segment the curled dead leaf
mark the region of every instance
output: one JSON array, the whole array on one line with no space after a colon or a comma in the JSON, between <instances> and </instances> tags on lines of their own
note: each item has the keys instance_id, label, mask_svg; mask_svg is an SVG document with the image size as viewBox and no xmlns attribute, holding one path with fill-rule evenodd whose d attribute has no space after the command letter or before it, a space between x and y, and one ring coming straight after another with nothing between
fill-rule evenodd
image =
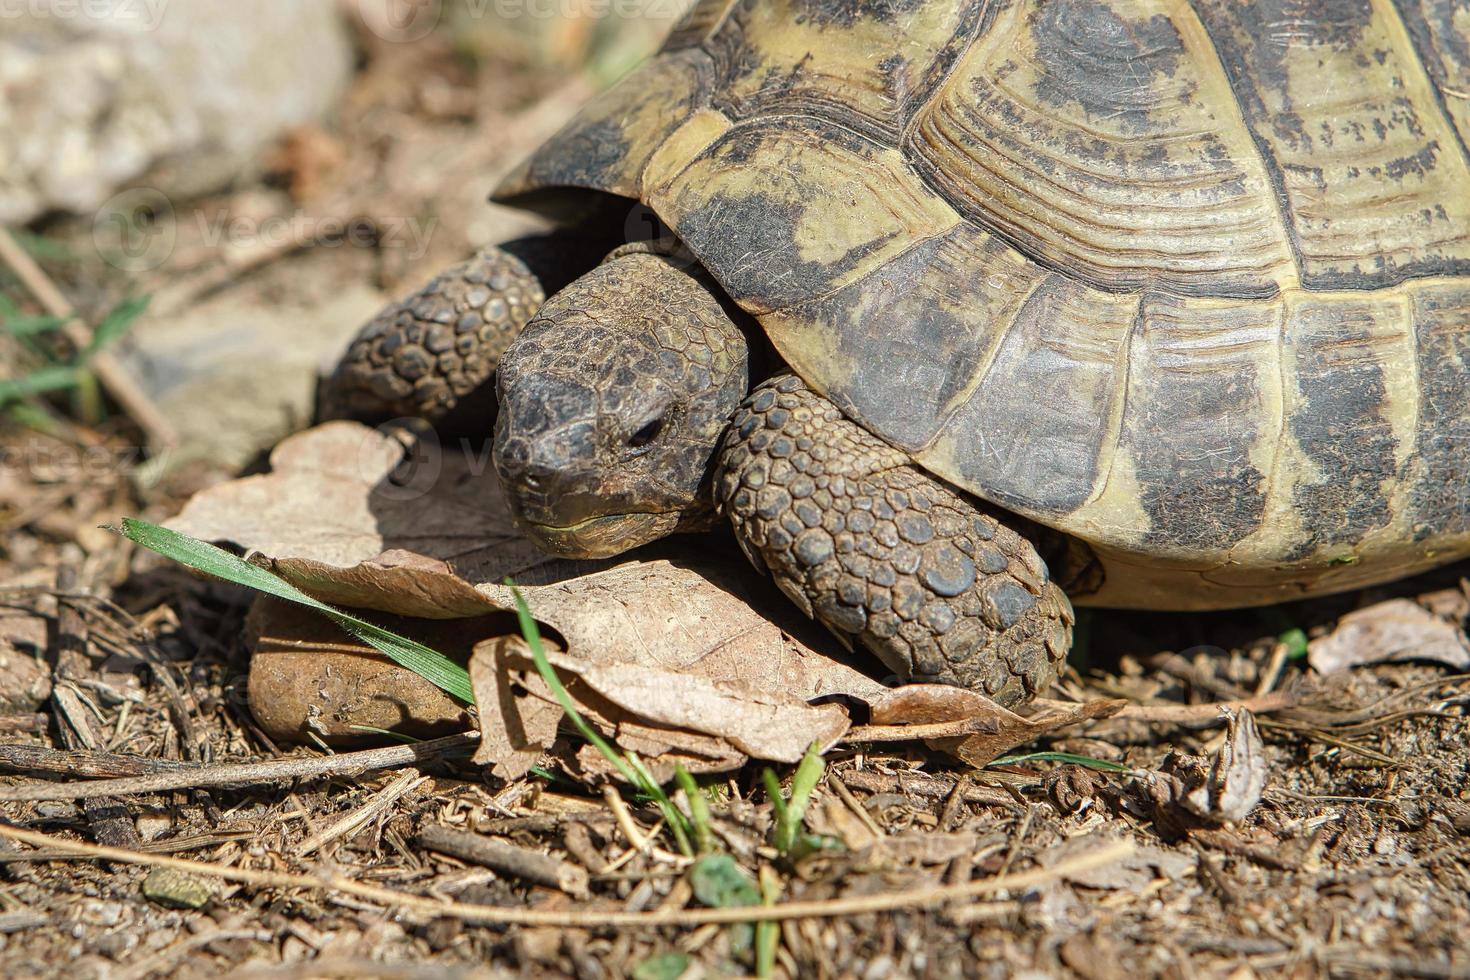
<instances>
[{"instance_id":1,"label":"curled dead leaf","mask_svg":"<svg viewBox=\"0 0 1470 980\"><path fill-rule=\"evenodd\" d=\"M1251 713L1242 710L1229 712L1225 741L1211 760L1171 753L1161 770L1135 774L1133 783L1152 807L1156 821L1163 827L1174 829L1200 824L1213 825L1242 820L1259 804L1263 794L1269 767L1259 729Z\"/></svg>"},{"instance_id":2,"label":"curled dead leaf","mask_svg":"<svg viewBox=\"0 0 1470 980\"><path fill-rule=\"evenodd\" d=\"M640 663L594 663L548 650L548 660L584 716L622 746L671 771L675 760L694 771L720 771L737 767L750 757L795 764L814 741L824 748L839 739L849 726L847 711L837 704L815 705L781 692ZM530 651L519 637L505 637L481 643L471 660L471 669L484 735L477 761L495 764L499 776L529 764L528 755L550 747L561 710L535 670ZM607 768L594 754L581 752L584 766L601 772ZM546 705L553 714L548 725Z\"/></svg>"},{"instance_id":3,"label":"curled dead leaf","mask_svg":"<svg viewBox=\"0 0 1470 980\"><path fill-rule=\"evenodd\" d=\"M1458 623L1447 620L1409 599L1395 598L1353 611L1340 619L1330 634L1311 640L1308 645L1308 661L1314 670L1322 674L1378 663L1416 660L1438 662L1459 670L1470 670L1470 644Z\"/></svg>"}]
</instances>

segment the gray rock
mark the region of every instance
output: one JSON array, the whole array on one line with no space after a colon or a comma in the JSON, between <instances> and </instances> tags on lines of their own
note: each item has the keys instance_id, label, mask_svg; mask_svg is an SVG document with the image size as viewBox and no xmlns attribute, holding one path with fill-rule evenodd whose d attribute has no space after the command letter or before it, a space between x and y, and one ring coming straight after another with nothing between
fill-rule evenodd
<instances>
[{"instance_id":1,"label":"gray rock","mask_svg":"<svg viewBox=\"0 0 1470 980\"><path fill-rule=\"evenodd\" d=\"M266 3L225 0L28 0L0 18L0 224L23 223L50 209L87 213L102 207L121 185L144 177L167 197L185 197L218 188L232 179L285 129L320 117L335 101L351 74L353 51L335 5L317 0L272 0Z\"/></svg>"}]
</instances>

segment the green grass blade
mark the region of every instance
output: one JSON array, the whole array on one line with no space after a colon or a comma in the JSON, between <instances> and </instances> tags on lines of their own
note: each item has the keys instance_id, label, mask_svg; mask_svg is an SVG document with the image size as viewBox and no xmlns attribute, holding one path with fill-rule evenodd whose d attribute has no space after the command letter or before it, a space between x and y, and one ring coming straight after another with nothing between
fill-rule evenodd
<instances>
[{"instance_id":1,"label":"green grass blade","mask_svg":"<svg viewBox=\"0 0 1470 980\"><path fill-rule=\"evenodd\" d=\"M439 652L314 599L277 576L218 547L169 529L137 519L125 518L121 530L122 534L143 547L209 575L311 608L329 617L350 635L373 647L398 664L413 671L466 704L475 703L467 671Z\"/></svg>"},{"instance_id":2,"label":"green grass blade","mask_svg":"<svg viewBox=\"0 0 1470 980\"><path fill-rule=\"evenodd\" d=\"M62 365L41 368L17 379L0 380L0 404L21 400L50 392L73 389L78 385L80 374L75 367Z\"/></svg>"},{"instance_id":3,"label":"green grass blade","mask_svg":"<svg viewBox=\"0 0 1470 980\"><path fill-rule=\"evenodd\" d=\"M765 770L766 788L775 809L774 846L783 854L789 854L800 838L804 816L809 804L812 791L820 781L825 770L825 763L821 756L819 745L814 742L808 749L793 775L791 796L786 800L782 801L778 782L769 769Z\"/></svg>"},{"instance_id":4,"label":"green grass blade","mask_svg":"<svg viewBox=\"0 0 1470 980\"><path fill-rule=\"evenodd\" d=\"M696 852L700 854L709 853L713 848L713 837L711 827L711 812L705 795L692 775L680 764L676 764L675 778L684 793L689 809Z\"/></svg>"},{"instance_id":5,"label":"green grass blade","mask_svg":"<svg viewBox=\"0 0 1470 980\"><path fill-rule=\"evenodd\" d=\"M691 843L688 822L681 811L677 808L639 756L635 752L625 751L626 757L640 777L640 784L652 796L659 808L681 854L692 857L694 853Z\"/></svg>"},{"instance_id":6,"label":"green grass blade","mask_svg":"<svg viewBox=\"0 0 1470 980\"><path fill-rule=\"evenodd\" d=\"M26 337L54 331L63 325L65 321L59 317L41 315L35 316L15 315L17 316L5 316L0 324L0 329L9 334L16 337Z\"/></svg>"},{"instance_id":7,"label":"green grass blade","mask_svg":"<svg viewBox=\"0 0 1470 980\"><path fill-rule=\"evenodd\" d=\"M773 920L763 920L755 924L754 944L755 948L755 972L757 977L762 979L772 977L774 973L780 936L779 923ZM757 878L763 906L774 906L780 898L780 883L773 871L767 866L762 866Z\"/></svg>"},{"instance_id":8,"label":"green grass blade","mask_svg":"<svg viewBox=\"0 0 1470 980\"><path fill-rule=\"evenodd\" d=\"M94 331L92 340L88 348L84 353L84 357L89 357L123 335L147 308L152 298L146 295L139 297L130 297L121 301L106 314Z\"/></svg>"},{"instance_id":9,"label":"green grass blade","mask_svg":"<svg viewBox=\"0 0 1470 980\"><path fill-rule=\"evenodd\" d=\"M511 589L522 634L529 647L538 672L580 734L597 749L630 785L641 786L642 782L634 769L581 715L547 658L539 629L521 592L508 578L505 582Z\"/></svg>"}]
</instances>

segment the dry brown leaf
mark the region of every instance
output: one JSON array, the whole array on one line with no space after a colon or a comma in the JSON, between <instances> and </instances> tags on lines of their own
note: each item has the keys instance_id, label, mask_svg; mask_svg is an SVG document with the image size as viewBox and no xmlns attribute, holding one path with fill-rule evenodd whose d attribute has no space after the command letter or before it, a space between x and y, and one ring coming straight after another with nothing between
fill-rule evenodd
<instances>
[{"instance_id":1,"label":"dry brown leaf","mask_svg":"<svg viewBox=\"0 0 1470 980\"><path fill-rule=\"evenodd\" d=\"M1096 700L1082 704L1064 705L1056 701L1032 717L1024 717L973 691L935 685L909 685L888 692L869 701L873 726L936 726L950 723L963 728L964 733L950 737L926 737L930 745L954 755L976 768L982 767L1010 750L1065 727L1089 720L1108 717L1122 710L1127 702L1120 700ZM854 730L853 738L859 740L864 730Z\"/></svg>"},{"instance_id":2,"label":"dry brown leaf","mask_svg":"<svg viewBox=\"0 0 1470 980\"><path fill-rule=\"evenodd\" d=\"M1356 610L1342 617L1332 632L1308 642L1308 660L1313 669L1324 674L1370 664L1416 660L1435 661L1459 670L1470 670L1470 646L1461 628L1408 599L1395 598Z\"/></svg>"},{"instance_id":3,"label":"dry brown leaf","mask_svg":"<svg viewBox=\"0 0 1470 980\"><path fill-rule=\"evenodd\" d=\"M1182 826L1201 823L1212 825L1241 820L1257 806L1263 796L1269 765L1264 754L1264 744L1253 716L1248 710L1229 711L1225 741L1212 760L1174 754L1167 757L1161 771L1139 773L1133 781L1152 805L1155 819L1160 825L1176 829Z\"/></svg>"},{"instance_id":4,"label":"dry brown leaf","mask_svg":"<svg viewBox=\"0 0 1470 980\"><path fill-rule=\"evenodd\" d=\"M646 758L656 775L671 774L676 761L695 771L721 771L738 767L749 757L789 763L798 762L812 741L825 749L848 729L848 712L838 704L811 705L801 698L737 683L633 663L592 663L550 650L546 656L585 718L627 748ZM528 756L550 747L555 735L555 720L561 713L536 674L530 652L518 637L505 637L481 643L470 663L485 736L476 761L496 764L496 773L503 776L535 761ZM608 775L610 767L593 751L582 750L578 758L585 769ZM540 706L551 703L555 715L547 726ZM524 723L528 715L541 721L535 727Z\"/></svg>"},{"instance_id":5,"label":"dry brown leaf","mask_svg":"<svg viewBox=\"0 0 1470 980\"><path fill-rule=\"evenodd\" d=\"M1259 802L1264 791L1269 765L1264 756L1264 743L1253 715L1248 711L1241 710L1233 713L1228 725L1225 741L1216 755L1207 780L1184 797L1183 803L1197 815L1215 821L1237 821L1248 815Z\"/></svg>"},{"instance_id":6,"label":"dry brown leaf","mask_svg":"<svg viewBox=\"0 0 1470 980\"><path fill-rule=\"evenodd\" d=\"M481 739L473 758L474 763L491 767L497 776L510 781L525 775L538 761L555 740L562 711L539 676L524 668L524 658L519 656L513 666L511 656L525 653L524 641L515 636L502 636L485 641L477 646L469 661L468 669L479 715Z\"/></svg>"}]
</instances>

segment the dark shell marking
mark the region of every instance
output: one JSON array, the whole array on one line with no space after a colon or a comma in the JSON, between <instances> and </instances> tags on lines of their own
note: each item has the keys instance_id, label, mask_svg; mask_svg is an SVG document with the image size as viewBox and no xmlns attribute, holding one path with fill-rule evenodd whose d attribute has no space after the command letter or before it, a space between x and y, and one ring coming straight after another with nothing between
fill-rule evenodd
<instances>
[{"instance_id":1,"label":"dark shell marking","mask_svg":"<svg viewBox=\"0 0 1470 980\"><path fill-rule=\"evenodd\" d=\"M908 458L843 417L831 403L809 391L797 377L786 375L759 386L736 414L722 446L716 480L716 502L732 521L738 542L756 566L770 571L780 588L808 614L848 641L860 643L905 678L946 682L980 690L1004 704L1030 699L1054 679L1070 645L1073 617L1069 601L1049 579L1047 568L1027 541L962 496L912 465Z\"/></svg>"}]
</instances>

